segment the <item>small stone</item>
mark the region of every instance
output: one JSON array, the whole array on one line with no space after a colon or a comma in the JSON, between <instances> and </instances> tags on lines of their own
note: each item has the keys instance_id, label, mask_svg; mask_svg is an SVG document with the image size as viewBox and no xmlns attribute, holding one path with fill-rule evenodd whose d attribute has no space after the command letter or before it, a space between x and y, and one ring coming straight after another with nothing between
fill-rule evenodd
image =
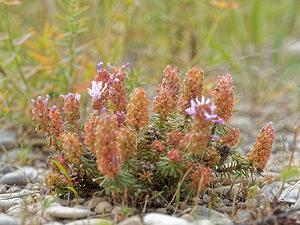
<instances>
[{"instance_id":1,"label":"small stone","mask_svg":"<svg viewBox=\"0 0 300 225\"><path fill-rule=\"evenodd\" d=\"M283 190L280 195L281 196L277 196L279 194L283 184L282 182L277 181L263 187L262 190L260 197L265 197L269 199L269 201L273 202L275 199L276 196L278 198L278 201L294 203L297 201L299 189L300 187L300 183L297 183L294 185L293 186L286 183L284 185Z\"/></svg>"},{"instance_id":2,"label":"small stone","mask_svg":"<svg viewBox=\"0 0 300 225\"><path fill-rule=\"evenodd\" d=\"M214 189L215 192L218 193L222 194L224 196L230 195L228 197L232 199L236 196L235 195L241 196L239 195L241 195L239 185L234 185L232 186L228 185L230 186L225 186L219 187Z\"/></svg>"},{"instance_id":3,"label":"small stone","mask_svg":"<svg viewBox=\"0 0 300 225\"><path fill-rule=\"evenodd\" d=\"M226 215L222 213L216 211L212 209L209 209L204 206L198 206L196 212L195 212L199 219L204 219L206 220L212 218L214 222L215 225L233 225L233 224L230 218Z\"/></svg>"},{"instance_id":4,"label":"small stone","mask_svg":"<svg viewBox=\"0 0 300 225\"><path fill-rule=\"evenodd\" d=\"M172 216L155 213L149 213L144 216L143 221L145 225L189 225L189 222L181 218L174 217Z\"/></svg>"},{"instance_id":5,"label":"small stone","mask_svg":"<svg viewBox=\"0 0 300 225\"><path fill-rule=\"evenodd\" d=\"M203 202L207 204L210 200L210 196L206 194L205 194L202 199Z\"/></svg>"},{"instance_id":6,"label":"small stone","mask_svg":"<svg viewBox=\"0 0 300 225\"><path fill-rule=\"evenodd\" d=\"M100 202L96 207L95 210L96 214L106 214L111 212L113 207L112 206L109 202L105 201L102 201L104 202Z\"/></svg>"},{"instance_id":7,"label":"small stone","mask_svg":"<svg viewBox=\"0 0 300 225\"><path fill-rule=\"evenodd\" d=\"M101 202L106 201L106 199L102 197L95 197L87 201L83 204L85 206L89 209L93 209Z\"/></svg>"},{"instance_id":8,"label":"small stone","mask_svg":"<svg viewBox=\"0 0 300 225\"><path fill-rule=\"evenodd\" d=\"M30 167L26 167L28 168L24 168L24 171L20 170L15 171L10 173L5 174L0 180L0 184L15 185L20 185L24 186L24 185L28 184L28 181L34 183L36 180L37 176L37 172L34 168Z\"/></svg>"},{"instance_id":9,"label":"small stone","mask_svg":"<svg viewBox=\"0 0 300 225\"><path fill-rule=\"evenodd\" d=\"M17 198L18 199L16 199L0 200L0 209L5 210L6 210L13 206L18 205L23 203L23 201L22 200Z\"/></svg>"},{"instance_id":10,"label":"small stone","mask_svg":"<svg viewBox=\"0 0 300 225\"><path fill-rule=\"evenodd\" d=\"M17 170L18 168L18 167L14 165L7 164L5 165L0 169L0 173L5 174L10 173Z\"/></svg>"},{"instance_id":11,"label":"small stone","mask_svg":"<svg viewBox=\"0 0 300 225\"><path fill-rule=\"evenodd\" d=\"M105 219L92 218L94 219L86 219L74 221L67 223L65 224L68 225L98 225L102 224L109 225L113 225L113 222Z\"/></svg>"},{"instance_id":12,"label":"small stone","mask_svg":"<svg viewBox=\"0 0 300 225\"><path fill-rule=\"evenodd\" d=\"M140 217L138 216L134 216L127 218L122 221L123 222L118 223L118 225L143 225L143 224Z\"/></svg>"},{"instance_id":13,"label":"small stone","mask_svg":"<svg viewBox=\"0 0 300 225\"><path fill-rule=\"evenodd\" d=\"M0 215L0 225L20 225L22 224L22 220L20 219L5 215Z\"/></svg>"},{"instance_id":14,"label":"small stone","mask_svg":"<svg viewBox=\"0 0 300 225\"><path fill-rule=\"evenodd\" d=\"M3 176L0 180L0 184L17 185L26 185L28 183L24 175L19 171L14 171L16 172L9 173Z\"/></svg>"},{"instance_id":15,"label":"small stone","mask_svg":"<svg viewBox=\"0 0 300 225\"><path fill-rule=\"evenodd\" d=\"M0 135L0 149L4 148L3 147L8 150L9 149L13 148L17 143L17 139L16 134L10 131L4 131L6 132L1 132Z\"/></svg>"},{"instance_id":16,"label":"small stone","mask_svg":"<svg viewBox=\"0 0 300 225\"><path fill-rule=\"evenodd\" d=\"M76 205L72 207L74 208L83 209L87 209L85 206L81 205Z\"/></svg>"},{"instance_id":17,"label":"small stone","mask_svg":"<svg viewBox=\"0 0 300 225\"><path fill-rule=\"evenodd\" d=\"M20 214L23 212L22 206L20 205L16 205L11 207L6 211L6 213L7 215L12 216Z\"/></svg>"},{"instance_id":18,"label":"small stone","mask_svg":"<svg viewBox=\"0 0 300 225\"><path fill-rule=\"evenodd\" d=\"M94 215L94 213L88 210L82 209L73 208L69 207L65 207L53 206L45 210L45 215L49 215L58 218L69 219L73 219L84 218L89 216Z\"/></svg>"}]
</instances>

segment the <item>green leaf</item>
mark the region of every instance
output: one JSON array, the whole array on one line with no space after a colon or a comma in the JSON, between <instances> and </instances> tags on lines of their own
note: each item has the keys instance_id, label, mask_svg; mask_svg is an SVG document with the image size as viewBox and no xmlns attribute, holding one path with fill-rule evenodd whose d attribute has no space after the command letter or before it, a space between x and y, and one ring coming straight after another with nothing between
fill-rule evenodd
<instances>
[{"instance_id":1,"label":"green leaf","mask_svg":"<svg viewBox=\"0 0 300 225\"><path fill-rule=\"evenodd\" d=\"M28 33L19 37L14 40L13 39L13 43L15 46L23 44L24 42L30 38L33 34L31 31L30 33Z\"/></svg>"},{"instance_id":2,"label":"green leaf","mask_svg":"<svg viewBox=\"0 0 300 225\"><path fill-rule=\"evenodd\" d=\"M77 200L78 198L79 200L79 196L76 190L72 187L68 187L66 188L70 190L75 194Z\"/></svg>"},{"instance_id":3,"label":"green leaf","mask_svg":"<svg viewBox=\"0 0 300 225\"><path fill-rule=\"evenodd\" d=\"M17 53L13 53L11 54L4 60L3 65L6 65L13 61L17 55L15 54Z\"/></svg>"},{"instance_id":4,"label":"green leaf","mask_svg":"<svg viewBox=\"0 0 300 225\"><path fill-rule=\"evenodd\" d=\"M299 175L299 171L298 168L292 167L288 168L283 169L283 170L280 176L281 180L286 180L294 177L298 175Z\"/></svg>"},{"instance_id":5,"label":"green leaf","mask_svg":"<svg viewBox=\"0 0 300 225\"><path fill-rule=\"evenodd\" d=\"M61 170L68 180L70 185L70 186L66 188L70 190L75 194L77 201L79 198L79 196L77 192L74 188L72 184L71 180L67 172L63 166L58 162L54 160L52 160L60 170Z\"/></svg>"},{"instance_id":6,"label":"green leaf","mask_svg":"<svg viewBox=\"0 0 300 225\"><path fill-rule=\"evenodd\" d=\"M64 167L58 162L54 160L52 160L60 170L61 170L68 180L71 187L73 187L72 183L68 174Z\"/></svg>"}]
</instances>

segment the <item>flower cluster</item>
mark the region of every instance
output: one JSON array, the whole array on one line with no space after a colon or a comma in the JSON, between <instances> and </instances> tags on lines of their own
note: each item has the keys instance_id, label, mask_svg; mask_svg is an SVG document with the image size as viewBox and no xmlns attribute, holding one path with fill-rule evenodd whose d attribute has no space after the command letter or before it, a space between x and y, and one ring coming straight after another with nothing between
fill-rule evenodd
<instances>
[{"instance_id":1,"label":"flower cluster","mask_svg":"<svg viewBox=\"0 0 300 225\"><path fill-rule=\"evenodd\" d=\"M108 84L101 81L97 82L98 81L92 81L92 89L88 89L88 94L92 97L92 101L93 101L92 107L94 110L98 110L98 112L102 112L106 110L106 106L108 93Z\"/></svg>"},{"instance_id":2,"label":"flower cluster","mask_svg":"<svg viewBox=\"0 0 300 225\"><path fill-rule=\"evenodd\" d=\"M69 132L66 132L62 134L61 138L62 146L65 151L67 154L67 158L68 162L73 163L76 165L79 165L80 159L84 152L83 149L83 147L78 138L77 134Z\"/></svg>"},{"instance_id":3,"label":"flower cluster","mask_svg":"<svg viewBox=\"0 0 300 225\"><path fill-rule=\"evenodd\" d=\"M214 103L217 107L216 112L218 116L222 118L227 123L232 115L232 111L234 104L234 89L233 80L230 74L226 74L224 75L219 75L217 81L217 85L215 89L214 88L213 101Z\"/></svg>"},{"instance_id":4,"label":"flower cluster","mask_svg":"<svg viewBox=\"0 0 300 225\"><path fill-rule=\"evenodd\" d=\"M130 102L128 105L128 110L126 116L126 125L136 130L140 130L139 129L147 124L149 120L149 113L148 109L149 103L147 92L141 88L136 88L133 93L132 93L130 98Z\"/></svg>"},{"instance_id":5,"label":"flower cluster","mask_svg":"<svg viewBox=\"0 0 300 225\"><path fill-rule=\"evenodd\" d=\"M120 155L122 159L122 160L126 160L130 158L134 157L136 150L137 146L136 139L137 141L135 133L128 128L127 127L123 127L119 129L117 137L117 142Z\"/></svg>"},{"instance_id":6,"label":"flower cluster","mask_svg":"<svg viewBox=\"0 0 300 225\"><path fill-rule=\"evenodd\" d=\"M63 114L65 115L65 120L72 124L76 124L76 123L80 118L80 109L79 111L80 105L80 100L81 96L80 94L76 94L74 97L74 94L70 93L66 95L60 95L64 100Z\"/></svg>"},{"instance_id":7,"label":"flower cluster","mask_svg":"<svg viewBox=\"0 0 300 225\"><path fill-rule=\"evenodd\" d=\"M257 168L261 169L265 167L270 156L270 152L271 152L274 139L274 130L271 122L269 122L266 127L262 128L251 150L247 155L248 159L253 162L252 163L255 168Z\"/></svg>"},{"instance_id":8,"label":"flower cluster","mask_svg":"<svg viewBox=\"0 0 300 225\"><path fill-rule=\"evenodd\" d=\"M150 189L166 198L177 193L182 196L192 196L188 193L198 194L205 191L208 185L214 186L211 180L211 172L228 174L246 174L253 173L256 169L260 170L265 166L270 154L274 137L274 131L270 123L262 129L252 149L248 154L248 158L242 157L234 150L239 138L239 129L230 127L226 124L231 116L233 104L233 92L234 88L231 76L227 74L218 77L218 82L213 94L213 101L208 97L202 96L204 73L197 66L189 70L185 77L182 92L180 88L178 69L167 66L153 106L154 115L149 119L149 103L147 92L141 88L136 88L130 97L130 103L126 99L125 79L129 76L125 71L128 64L121 67L107 65L108 69L103 69L103 63L99 62L96 78L91 82L92 87L87 90L92 99L91 108L97 111L92 111L86 121L79 123L80 115L80 95L71 93L60 96L65 100L61 111L55 106L48 108L49 97L32 100L34 108L32 112L37 131L45 133L53 150L50 158L56 161L48 160L53 172L46 177L46 183L49 188L63 190L59 193L66 193L66 188L70 183L55 163L58 162L69 174L73 187L81 194L88 190L103 191L107 194L111 194L113 200L117 202L123 196L135 202L145 202L144 196L148 196ZM183 185L170 185L184 181ZM135 199L127 196L134 196Z\"/></svg>"},{"instance_id":9,"label":"flower cluster","mask_svg":"<svg viewBox=\"0 0 300 225\"><path fill-rule=\"evenodd\" d=\"M126 72L125 71L125 66L121 67L112 67L113 75L115 75L116 78L114 79L118 79L118 82L113 82L111 86L113 90L111 93L110 104L114 105L115 107L115 112L118 111L126 114L127 110L127 105L128 103L126 97L126 91L125 78L128 76Z\"/></svg>"},{"instance_id":10,"label":"flower cluster","mask_svg":"<svg viewBox=\"0 0 300 225\"><path fill-rule=\"evenodd\" d=\"M179 100L179 106L181 114L186 115L186 109L187 109L191 106L190 104L193 99L199 98L202 96L203 86L204 75L203 71L196 66L193 67L193 68L189 70L185 76L185 78L183 84L182 93Z\"/></svg>"},{"instance_id":11,"label":"flower cluster","mask_svg":"<svg viewBox=\"0 0 300 225\"><path fill-rule=\"evenodd\" d=\"M63 125L63 119L58 108L54 105L49 111L49 116L51 120L50 124L50 132L48 135L48 142L49 144L52 148L52 150L55 150L59 148L59 138L64 131L65 129Z\"/></svg>"},{"instance_id":12,"label":"flower cluster","mask_svg":"<svg viewBox=\"0 0 300 225\"><path fill-rule=\"evenodd\" d=\"M96 129L99 123L100 119L98 116L94 115L89 118L84 127L85 136L84 143L89 149L92 153L94 153L96 152L95 148L96 136Z\"/></svg>"},{"instance_id":13,"label":"flower cluster","mask_svg":"<svg viewBox=\"0 0 300 225\"><path fill-rule=\"evenodd\" d=\"M153 112L159 114L161 118L163 118L168 115L174 110L177 105L179 92L180 90L180 85L179 81L180 75L178 72L178 68L176 66L173 70L171 66L167 66L164 71L164 77L159 87L157 96L156 97L153 104Z\"/></svg>"},{"instance_id":14,"label":"flower cluster","mask_svg":"<svg viewBox=\"0 0 300 225\"><path fill-rule=\"evenodd\" d=\"M96 141L94 144L96 152L97 162L98 168L101 173L105 175L109 178L113 179L117 173L121 170L122 163L117 144L117 120L115 115L104 114L96 128Z\"/></svg>"},{"instance_id":15,"label":"flower cluster","mask_svg":"<svg viewBox=\"0 0 300 225\"><path fill-rule=\"evenodd\" d=\"M39 133L46 133L48 132L50 120L49 115L48 102L50 98L50 97L48 94L46 98L42 98L40 95L37 99L37 100L32 99L33 107L32 113L33 117L33 121L36 125L36 131Z\"/></svg>"},{"instance_id":16,"label":"flower cluster","mask_svg":"<svg viewBox=\"0 0 300 225\"><path fill-rule=\"evenodd\" d=\"M45 176L45 182L46 186L52 190L54 190L60 186L61 185L65 184L65 182L63 176L63 175L56 171L50 173Z\"/></svg>"},{"instance_id":17,"label":"flower cluster","mask_svg":"<svg viewBox=\"0 0 300 225\"><path fill-rule=\"evenodd\" d=\"M101 88L95 92L101 97L97 99L97 103L93 103L92 107L97 110L101 110L103 113L106 109L106 104L108 100L113 107L114 105L113 111L115 112L126 113L127 109L126 89L125 84L125 78L129 75L124 71L129 65L129 63L121 67L112 66L108 62L107 66L110 70L110 71L103 68L103 62L99 62L97 66L98 66L97 75L95 78L95 83L101 84Z\"/></svg>"},{"instance_id":18,"label":"flower cluster","mask_svg":"<svg viewBox=\"0 0 300 225\"><path fill-rule=\"evenodd\" d=\"M196 100L191 100L191 108L186 109L186 113L194 118L193 124L189 136L189 140L188 149L194 154L203 155L211 139L211 128L214 123L222 124L225 122L214 113L216 106L213 104L211 104L211 100L203 96L200 102L197 97Z\"/></svg>"}]
</instances>

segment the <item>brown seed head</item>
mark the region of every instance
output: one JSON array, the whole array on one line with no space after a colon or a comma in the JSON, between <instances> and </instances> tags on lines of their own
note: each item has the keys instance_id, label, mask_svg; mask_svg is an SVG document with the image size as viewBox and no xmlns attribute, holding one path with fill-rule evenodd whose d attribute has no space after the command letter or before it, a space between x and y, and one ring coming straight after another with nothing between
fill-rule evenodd
<instances>
[{"instance_id":1,"label":"brown seed head","mask_svg":"<svg viewBox=\"0 0 300 225\"><path fill-rule=\"evenodd\" d=\"M234 89L233 80L230 74L226 74L224 75L220 75L218 76L217 85L215 89L214 88L213 101L214 103L217 107L216 111L217 115L221 118L227 123L232 115L232 111L234 103Z\"/></svg>"},{"instance_id":2,"label":"brown seed head","mask_svg":"<svg viewBox=\"0 0 300 225\"><path fill-rule=\"evenodd\" d=\"M119 150L117 146L117 119L115 115L104 114L100 120L97 126L96 131L96 140L94 146L95 146L98 168L98 170L109 178L113 179L117 173L121 170L122 163L121 158L119 154Z\"/></svg>"},{"instance_id":3,"label":"brown seed head","mask_svg":"<svg viewBox=\"0 0 300 225\"><path fill-rule=\"evenodd\" d=\"M51 126L50 133L49 131L48 138L48 143L51 147L52 150L57 150L59 147L60 143L59 138L64 131L63 120L60 113L59 109L54 106L49 110L49 116L51 120L50 124Z\"/></svg>"},{"instance_id":4,"label":"brown seed head","mask_svg":"<svg viewBox=\"0 0 300 225\"><path fill-rule=\"evenodd\" d=\"M131 100L128 106L128 110L126 116L126 124L132 128L136 130L140 130L139 129L147 124L149 120L149 112L148 110L149 102L148 98L147 93L144 89L140 88L136 88L132 94L131 95Z\"/></svg>"},{"instance_id":5,"label":"brown seed head","mask_svg":"<svg viewBox=\"0 0 300 225\"><path fill-rule=\"evenodd\" d=\"M124 127L119 129L117 137L117 142L121 157L122 157L122 160L126 160L133 157L135 155L136 149L136 138L135 133L126 127Z\"/></svg>"},{"instance_id":6,"label":"brown seed head","mask_svg":"<svg viewBox=\"0 0 300 225\"><path fill-rule=\"evenodd\" d=\"M274 130L272 127L272 123L270 122L267 126L261 129L259 135L256 140L251 150L247 155L248 159L253 162L252 163L255 168L257 168L261 169L265 167L270 156L270 153L272 149L272 145L274 140Z\"/></svg>"},{"instance_id":7,"label":"brown seed head","mask_svg":"<svg viewBox=\"0 0 300 225\"><path fill-rule=\"evenodd\" d=\"M189 70L186 74L184 80L182 93L180 97L179 102L180 113L184 115L187 115L185 111L185 110L191 106L190 103L192 99L196 99L197 97L201 99L202 92L203 90L204 72L196 66L195 66Z\"/></svg>"},{"instance_id":8,"label":"brown seed head","mask_svg":"<svg viewBox=\"0 0 300 225\"><path fill-rule=\"evenodd\" d=\"M160 85L158 91L158 93L154 101L153 108L153 112L159 114L161 118L162 118L170 114L175 108L177 106L178 98L180 90L180 85L179 81L180 75L178 72L178 68L176 66L173 70L171 66L167 66L164 71L164 77L161 84Z\"/></svg>"}]
</instances>

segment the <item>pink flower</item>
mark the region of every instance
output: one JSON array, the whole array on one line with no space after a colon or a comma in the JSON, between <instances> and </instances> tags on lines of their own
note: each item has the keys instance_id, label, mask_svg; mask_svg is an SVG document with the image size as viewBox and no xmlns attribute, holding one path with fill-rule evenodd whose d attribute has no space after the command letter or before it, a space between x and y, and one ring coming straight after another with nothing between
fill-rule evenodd
<instances>
[{"instance_id":1,"label":"pink flower","mask_svg":"<svg viewBox=\"0 0 300 225\"><path fill-rule=\"evenodd\" d=\"M65 116L66 121L70 122L71 124L75 124L80 118L80 111L79 109L80 105L80 101L81 95L79 94L74 95L73 93L70 93L66 95L59 95L64 99L64 103L63 112Z\"/></svg>"},{"instance_id":2,"label":"pink flower","mask_svg":"<svg viewBox=\"0 0 300 225\"><path fill-rule=\"evenodd\" d=\"M191 116L195 116L197 113L197 109L199 112L199 108L202 106L210 104L209 108L210 114L207 110L203 110L203 115L205 116L205 120L212 120L213 123L224 124L224 120L216 115L214 112L217 107L215 105L211 103L211 99L207 98L206 100L204 96L203 95L200 102L197 96L194 102L193 98L191 101L191 106L185 110L186 113Z\"/></svg>"},{"instance_id":3,"label":"pink flower","mask_svg":"<svg viewBox=\"0 0 300 225\"><path fill-rule=\"evenodd\" d=\"M198 106L208 104L212 101L208 98L205 101L205 97L203 95L200 102L197 96L194 102L193 98L191 101L191 107L186 109L187 110L185 110L188 115L193 116L196 114L196 110Z\"/></svg>"}]
</instances>

